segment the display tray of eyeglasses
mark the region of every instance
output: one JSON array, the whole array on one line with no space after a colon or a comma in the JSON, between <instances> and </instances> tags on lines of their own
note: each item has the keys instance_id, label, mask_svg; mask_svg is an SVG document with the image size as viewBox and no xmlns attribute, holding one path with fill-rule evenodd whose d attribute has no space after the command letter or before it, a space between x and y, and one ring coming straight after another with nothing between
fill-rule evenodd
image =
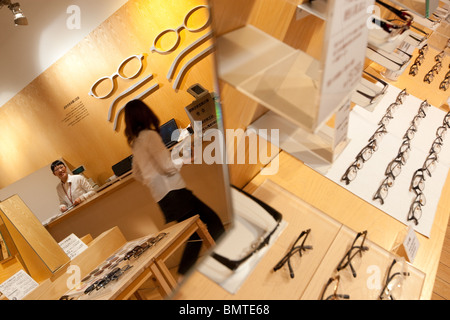
<instances>
[{"instance_id":1,"label":"display tray of eyeglasses","mask_svg":"<svg viewBox=\"0 0 450 320\"><path fill-rule=\"evenodd\" d=\"M370 236L365 230L357 232L347 227L343 226L334 240L322 262L315 273L301 299L342 300L416 300L420 298L425 278L425 274L408 263L402 258L387 251L369 240Z\"/></svg>"},{"instance_id":2,"label":"display tray of eyeglasses","mask_svg":"<svg viewBox=\"0 0 450 320\"><path fill-rule=\"evenodd\" d=\"M325 176L359 197L406 225L413 224L415 230L429 238L435 214L448 173L450 165L450 142L446 140L446 133L450 127L450 114L409 93L407 89L402 90L390 85L384 96L372 112L358 106L354 107L350 114L348 136L350 142L331 166Z\"/></svg>"},{"instance_id":3,"label":"display tray of eyeglasses","mask_svg":"<svg viewBox=\"0 0 450 320\"><path fill-rule=\"evenodd\" d=\"M189 290L188 299L206 299L213 297L213 299L282 299L286 300L299 298L319 265L342 225L320 211L294 196L270 181L265 181L264 185L271 185L266 188L259 188L256 194L257 198L263 200L267 199L271 207L281 213L283 218L280 232L266 248L263 255L255 258L255 254L235 268L220 266L211 258L203 260L198 269L200 273L220 286L220 290L214 292L212 297L210 290ZM224 253L231 252L233 248L243 248L246 242L244 237L238 233L229 233L218 246L220 251ZM240 208L246 211L246 206L241 204ZM238 256L238 252L234 252L234 256ZM238 247L237 242L243 242ZM205 284L205 289L210 285ZM250 249L245 252L253 251Z\"/></svg>"},{"instance_id":4,"label":"display tray of eyeglasses","mask_svg":"<svg viewBox=\"0 0 450 320\"><path fill-rule=\"evenodd\" d=\"M156 252L158 247L164 246L164 240L168 238L168 232L160 232L153 235L137 239L126 243L82 279L79 284L61 296L60 300L96 300L113 299L127 283L129 283L141 273L143 269L148 267L153 262L152 258Z\"/></svg>"},{"instance_id":5,"label":"display tray of eyeglasses","mask_svg":"<svg viewBox=\"0 0 450 320\"><path fill-rule=\"evenodd\" d=\"M367 231L356 232L317 209L270 180L265 180L252 195L260 199L264 199L269 205L282 214L285 226L282 232L260 260L251 266L251 271L235 292L230 292L227 287L210 278L206 273L200 271L206 259L201 263L199 271L188 278L177 294L176 299L216 299L223 300L230 299L295 300L299 299L320 300L325 289L324 299L337 299L342 294L342 299L418 299L421 295L425 274L404 261L404 259L387 251L370 241L370 235ZM241 265L241 269L229 270L227 275L231 277L236 273L248 271L249 266ZM336 296L332 296L337 283Z\"/></svg>"}]
</instances>

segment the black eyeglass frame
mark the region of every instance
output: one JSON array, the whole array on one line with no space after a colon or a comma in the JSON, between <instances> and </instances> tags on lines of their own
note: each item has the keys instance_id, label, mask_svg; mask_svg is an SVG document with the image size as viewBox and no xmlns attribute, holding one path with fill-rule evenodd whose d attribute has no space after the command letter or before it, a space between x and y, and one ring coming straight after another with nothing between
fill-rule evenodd
<instances>
[{"instance_id":1,"label":"black eyeglass frame","mask_svg":"<svg viewBox=\"0 0 450 320\"><path fill-rule=\"evenodd\" d=\"M275 272L282 268L286 263L287 262L289 268L290 276L293 279L295 276L291 263L290 258L298 252L301 258L302 256L302 251L311 250L314 248L310 245L305 245L306 240L309 235L311 231L311 229L307 229L307 230L301 232L300 234L294 242L287 254L273 267L273 271ZM296 244L302 239L303 237L303 239L300 245Z\"/></svg>"},{"instance_id":2,"label":"black eyeglass frame","mask_svg":"<svg viewBox=\"0 0 450 320\"><path fill-rule=\"evenodd\" d=\"M339 263L336 269L338 271L340 271L346 268L346 267L350 267L353 277L356 278L357 274L351 262L354 257L359 253L362 258L362 253L369 250L369 247L365 246L364 245L367 235L367 230L360 232L358 232L350 248L346 253ZM362 237L362 241L360 245L355 245L358 240L361 236ZM356 252L352 252L356 250Z\"/></svg>"},{"instance_id":3,"label":"black eyeglass frame","mask_svg":"<svg viewBox=\"0 0 450 320\"><path fill-rule=\"evenodd\" d=\"M264 202L260 200L252 195L240 189L236 188L245 195L258 204L270 214L274 218L276 225L253 250L244 257L238 260L233 260L216 253L217 252L211 252L210 256L232 271L237 270L241 264L242 264L255 254L265 247L270 243L270 239L280 226L282 219L282 214Z\"/></svg>"}]
</instances>

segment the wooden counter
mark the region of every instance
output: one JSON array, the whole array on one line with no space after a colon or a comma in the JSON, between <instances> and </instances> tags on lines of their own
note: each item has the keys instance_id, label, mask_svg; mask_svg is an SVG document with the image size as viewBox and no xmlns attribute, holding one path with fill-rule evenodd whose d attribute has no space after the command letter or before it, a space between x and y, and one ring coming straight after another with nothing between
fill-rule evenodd
<instances>
[{"instance_id":1,"label":"wooden counter","mask_svg":"<svg viewBox=\"0 0 450 320\"><path fill-rule=\"evenodd\" d=\"M73 233L79 237L89 234L97 238L104 230L118 226L127 239L135 239L158 231L166 227L165 219L159 207L146 187L129 175L101 191L95 196L52 221L47 225L47 229L54 238L58 242ZM214 210L222 220L225 226L231 222L231 210L228 205L226 183L227 179L223 166L218 164L209 165L205 164L193 164L183 166L181 173L189 189L199 198ZM199 179L199 177L208 177L208 179Z\"/></svg>"}]
</instances>

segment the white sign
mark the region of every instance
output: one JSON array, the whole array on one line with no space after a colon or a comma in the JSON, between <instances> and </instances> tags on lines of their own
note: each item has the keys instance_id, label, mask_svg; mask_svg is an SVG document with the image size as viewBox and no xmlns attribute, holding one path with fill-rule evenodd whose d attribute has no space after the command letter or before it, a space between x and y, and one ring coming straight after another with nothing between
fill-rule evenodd
<instances>
[{"instance_id":1,"label":"white sign","mask_svg":"<svg viewBox=\"0 0 450 320\"><path fill-rule=\"evenodd\" d=\"M354 90L361 79L366 54L366 50L368 35L367 20L370 16L367 12L367 7L374 1L366 0L335 0L328 3L328 18L326 22L327 30L325 36L325 48L324 73L321 86L320 108L317 122L319 125L325 121L350 94Z\"/></svg>"},{"instance_id":2,"label":"white sign","mask_svg":"<svg viewBox=\"0 0 450 320\"><path fill-rule=\"evenodd\" d=\"M194 125L194 122L201 121L202 125L202 133L205 133L206 130L214 128L217 128L217 120L215 107L214 94L212 93L207 93L199 97L195 101L185 108L185 110L190 120L192 125Z\"/></svg>"},{"instance_id":3,"label":"white sign","mask_svg":"<svg viewBox=\"0 0 450 320\"><path fill-rule=\"evenodd\" d=\"M419 241L416 235L415 234L414 230L415 229L410 226L408 228L408 232L403 242L403 246L404 248L409 262L413 263L414 260L420 245Z\"/></svg>"},{"instance_id":4,"label":"white sign","mask_svg":"<svg viewBox=\"0 0 450 320\"><path fill-rule=\"evenodd\" d=\"M72 259L89 247L75 235L71 234L59 243L60 246L67 255L68 255L70 259Z\"/></svg>"},{"instance_id":5,"label":"white sign","mask_svg":"<svg viewBox=\"0 0 450 320\"><path fill-rule=\"evenodd\" d=\"M21 300L34 289L40 285L30 277L24 270L21 270L15 274L4 282L0 284L0 291L10 300Z\"/></svg>"}]
</instances>

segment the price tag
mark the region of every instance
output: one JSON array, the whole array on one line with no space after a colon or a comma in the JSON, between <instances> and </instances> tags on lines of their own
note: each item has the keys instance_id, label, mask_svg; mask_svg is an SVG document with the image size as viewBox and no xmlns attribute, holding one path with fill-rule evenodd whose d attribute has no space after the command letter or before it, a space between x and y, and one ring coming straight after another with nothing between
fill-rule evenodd
<instances>
[{"instance_id":1,"label":"price tag","mask_svg":"<svg viewBox=\"0 0 450 320\"><path fill-rule=\"evenodd\" d=\"M403 249L406 255L407 260L412 263L413 263L414 260L420 245L419 241L415 233L413 228L409 225L407 234L402 244Z\"/></svg>"}]
</instances>

